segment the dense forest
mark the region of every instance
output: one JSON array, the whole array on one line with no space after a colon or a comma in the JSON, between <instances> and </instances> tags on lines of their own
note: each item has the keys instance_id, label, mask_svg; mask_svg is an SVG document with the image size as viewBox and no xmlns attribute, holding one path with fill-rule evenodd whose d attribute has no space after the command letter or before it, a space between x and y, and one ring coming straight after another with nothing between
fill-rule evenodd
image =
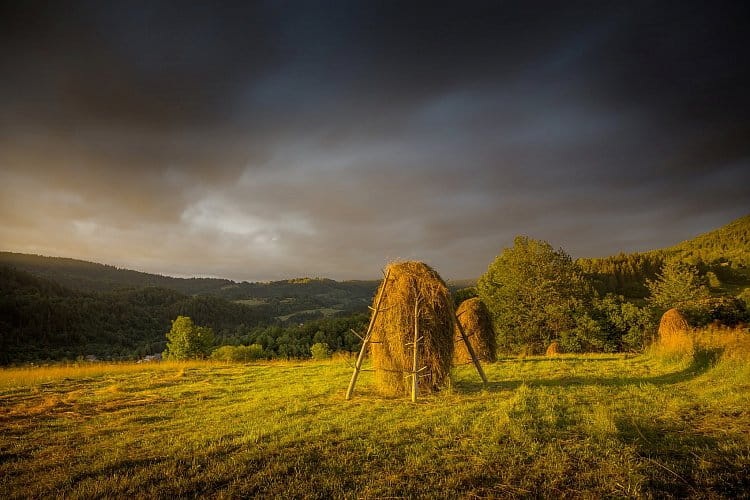
<instances>
[{"instance_id":1,"label":"dense forest","mask_svg":"<svg viewBox=\"0 0 750 500\"><path fill-rule=\"evenodd\" d=\"M92 355L105 359L131 359L163 351L172 319L180 315L189 316L198 324L208 326L215 332L217 345L260 344L267 355L286 357L308 356L312 343L325 342L332 350L357 350L360 340L350 331L361 329L366 321L366 313L378 281L338 281L316 278L307 278L261 283L254 283L208 278L175 278L144 273L76 260L9 253L0 253L0 363L69 359ZM649 293L648 282L655 279L667 261L675 259L693 265L714 295L747 295L746 287L750 286L750 215L719 229L666 249L594 259L578 259L575 263L601 298L589 305L587 315L610 330L626 316L645 324L638 311L627 305L628 301L640 305ZM610 348L628 348L627 333L621 324L622 335L605 343ZM470 297L475 289L456 289L471 283L462 281L451 286L457 297Z\"/></svg>"},{"instance_id":2,"label":"dense forest","mask_svg":"<svg viewBox=\"0 0 750 500\"><path fill-rule=\"evenodd\" d=\"M714 281L711 285L715 292L735 292L746 286L750 286L750 214L738 219L723 227L670 247L641 253L623 254L604 258L578 259L578 263L601 294L614 293L635 299L647 297L648 293L645 280L653 280L666 261L676 259L695 266L702 275L710 277Z\"/></svg>"}]
</instances>

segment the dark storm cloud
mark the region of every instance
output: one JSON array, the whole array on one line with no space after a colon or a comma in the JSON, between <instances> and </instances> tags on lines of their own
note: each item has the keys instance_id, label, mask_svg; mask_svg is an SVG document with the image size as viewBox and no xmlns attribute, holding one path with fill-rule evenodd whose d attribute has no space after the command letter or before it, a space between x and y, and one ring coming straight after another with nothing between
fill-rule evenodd
<instances>
[{"instance_id":1,"label":"dark storm cloud","mask_svg":"<svg viewBox=\"0 0 750 500\"><path fill-rule=\"evenodd\" d=\"M86 258L167 273L219 275L249 280L313 274L337 277L373 277L387 258L419 258L433 263L450 278L477 276L515 234L524 233L561 245L577 256L593 256L672 244L746 213L750 202L750 144L746 7L739 3L682 3L671 6L629 2L424 4L399 2L262 3L150 2L107 5L96 2L53 6L25 1L4 7L0 56L0 236L7 249Z\"/></svg>"}]
</instances>

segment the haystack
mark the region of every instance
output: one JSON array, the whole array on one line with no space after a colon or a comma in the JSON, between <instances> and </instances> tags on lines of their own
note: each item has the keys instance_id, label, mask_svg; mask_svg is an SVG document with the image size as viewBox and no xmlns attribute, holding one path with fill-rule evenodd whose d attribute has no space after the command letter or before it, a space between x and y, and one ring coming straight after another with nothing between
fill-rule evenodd
<instances>
[{"instance_id":1,"label":"haystack","mask_svg":"<svg viewBox=\"0 0 750 500\"><path fill-rule=\"evenodd\" d=\"M658 332L659 339L658 344L661 349L665 351L684 351L682 352L692 351L692 340L690 336L690 326L683 314L675 308L666 311L663 315L660 321Z\"/></svg>"},{"instance_id":2,"label":"haystack","mask_svg":"<svg viewBox=\"0 0 750 500\"><path fill-rule=\"evenodd\" d=\"M497 348L496 337L488 310L478 297L474 297L466 300L461 303L456 313L458 320L461 324L477 357L481 361L495 362L497 358L496 353ZM454 364L467 364L472 362L471 356L460 334L458 327L455 327L454 338L455 345Z\"/></svg>"},{"instance_id":3,"label":"haystack","mask_svg":"<svg viewBox=\"0 0 750 500\"><path fill-rule=\"evenodd\" d=\"M419 373L419 393L433 392L445 385L448 380L454 349L454 344L451 297L447 287L437 272L422 262L408 261L391 263L386 269L389 278L380 287L386 287L373 329L373 342L370 349L377 387L383 393L396 395L409 393L411 382L409 374L413 372L413 349L416 302L419 333L421 339L418 343L418 369L424 368Z\"/></svg>"},{"instance_id":4,"label":"haystack","mask_svg":"<svg viewBox=\"0 0 750 500\"><path fill-rule=\"evenodd\" d=\"M686 333L690 330L690 326L684 316L676 309L673 308L666 311L663 315L660 321L658 332L660 340L665 340L672 336L679 335Z\"/></svg>"},{"instance_id":5,"label":"haystack","mask_svg":"<svg viewBox=\"0 0 750 500\"><path fill-rule=\"evenodd\" d=\"M554 341L547 347L545 355L548 357L552 357L557 356L561 352L559 343L556 341Z\"/></svg>"}]
</instances>

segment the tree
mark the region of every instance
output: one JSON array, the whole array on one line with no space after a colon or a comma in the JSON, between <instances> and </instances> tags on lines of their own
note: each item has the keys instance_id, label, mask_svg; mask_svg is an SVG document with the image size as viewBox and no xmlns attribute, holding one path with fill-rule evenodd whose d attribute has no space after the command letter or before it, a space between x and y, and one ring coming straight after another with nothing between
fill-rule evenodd
<instances>
[{"instance_id":1,"label":"tree","mask_svg":"<svg viewBox=\"0 0 750 500\"><path fill-rule=\"evenodd\" d=\"M505 249L490 265L487 271L479 280L477 286L478 295L487 306L492 316L499 347L507 350L528 346L537 351L543 350L552 340L560 338L561 334L576 328L576 311L581 308L590 297L590 290L581 271L568 254L561 250L554 250L549 243L519 236L514 239L514 247Z\"/></svg>"},{"instance_id":2,"label":"tree","mask_svg":"<svg viewBox=\"0 0 750 500\"><path fill-rule=\"evenodd\" d=\"M662 312L676 306L681 303L693 302L709 297L708 291L694 266L677 260L671 260L666 263L658 275L656 280L647 280L646 284L650 292L649 303L656 311Z\"/></svg>"},{"instance_id":3,"label":"tree","mask_svg":"<svg viewBox=\"0 0 750 500\"><path fill-rule=\"evenodd\" d=\"M172 328L166 335L168 341L166 350L164 354L165 359L176 360L202 359L210 355L212 346L214 341L214 333L212 329L208 327L198 326L194 324L190 317L184 316L178 316L172 323Z\"/></svg>"}]
</instances>

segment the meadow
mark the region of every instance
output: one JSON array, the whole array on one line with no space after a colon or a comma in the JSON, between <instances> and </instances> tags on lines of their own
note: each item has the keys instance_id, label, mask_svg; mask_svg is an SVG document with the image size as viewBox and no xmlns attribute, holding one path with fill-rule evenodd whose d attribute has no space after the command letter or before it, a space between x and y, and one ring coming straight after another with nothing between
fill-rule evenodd
<instances>
[{"instance_id":1,"label":"meadow","mask_svg":"<svg viewBox=\"0 0 750 500\"><path fill-rule=\"evenodd\" d=\"M370 372L362 375L353 401L343 400L351 370L345 360L225 364L208 362L69 366L3 369L0 373L0 480L4 498L65 496L71 498L143 496L156 498L266 496L291 497L509 497L556 496L569 498L632 497L748 497L750 489L750 369L745 358L700 348L691 356L601 354L546 357L506 358L484 366L490 382L485 388L470 365L454 369L451 388L412 403L405 398L388 398L376 394Z\"/></svg>"}]
</instances>

